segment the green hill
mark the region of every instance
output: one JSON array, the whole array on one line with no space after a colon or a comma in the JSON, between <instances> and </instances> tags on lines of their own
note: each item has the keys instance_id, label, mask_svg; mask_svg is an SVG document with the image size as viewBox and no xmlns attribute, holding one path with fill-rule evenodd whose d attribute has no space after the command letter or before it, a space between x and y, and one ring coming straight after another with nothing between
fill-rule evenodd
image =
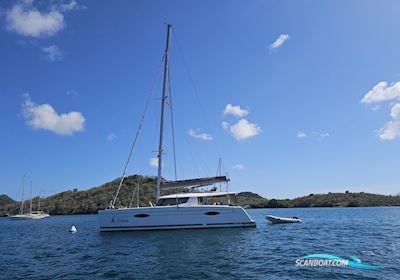
<instances>
[{"instance_id":1,"label":"green hill","mask_svg":"<svg viewBox=\"0 0 400 280\"><path fill-rule=\"evenodd\" d=\"M97 187L82 191L75 189L59 193L41 200L41 209L47 211L52 215L65 214L92 214L97 213L98 210L106 208L114 197L119 184L120 179L116 179ZM132 195L136 189L137 181L140 186L140 206L149 206L149 201L155 202L155 179L151 177L144 177L136 175L125 178L121 189L117 205L129 206ZM14 202L9 204L0 206L0 215L17 213L20 206L20 202ZM38 197L33 199L33 209L37 209ZM134 197L134 204L136 207L136 197ZM29 208L29 202L24 204Z\"/></svg>"},{"instance_id":2,"label":"green hill","mask_svg":"<svg viewBox=\"0 0 400 280\"><path fill-rule=\"evenodd\" d=\"M0 207L1 207L8 204L15 203L15 201L13 199L8 196L4 194L2 195L0 195Z\"/></svg>"},{"instance_id":3,"label":"green hill","mask_svg":"<svg viewBox=\"0 0 400 280\"><path fill-rule=\"evenodd\" d=\"M281 208L304 207L347 207L370 206L400 206L400 196L391 196L372 194L362 192L358 193L352 193L348 192L344 193L310 194L310 195L293 199L267 199L257 194L249 192L241 192L233 200L237 204L254 208ZM116 179L97 187L82 191L75 189L59 193L41 200L41 209L47 211L52 215L71 214L96 214L98 210L106 208L114 197L120 179ZM144 176L134 175L125 177L116 206L129 206L132 198L132 206L137 206L137 182L140 186L139 206L149 206L150 202L155 203L155 178ZM0 216L17 213L21 203L13 200L5 195L0 195ZM37 209L38 197L33 199L33 209ZM29 206L29 202L25 203L27 209Z\"/></svg>"},{"instance_id":4,"label":"green hill","mask_svg":"<svg viewBox=\"0 0 400 280\"><path fill-rule=\"evenodd\" d=\"M385 195L373 194L362 192L356 193L346 192L344 193L313 194L289 200L290 199L279 200L273 199L269 200L265 207L270 208L287 208L310 207L358 207L381 206L400 206L400 196L396 195L397 196Z\"/></svg>"},{"instance_id":5,"label":"green hill","mask_svg":"<svg viewBox=\"0 0 400 280\"><path fill-rule=\"evenodd\" d=\"M235 201L238 204L244 206L249 206L253 208L265 208L268 203L267 199L255 193L249 192L241 192L236 196Z\"/></svg>"}]
</instances>

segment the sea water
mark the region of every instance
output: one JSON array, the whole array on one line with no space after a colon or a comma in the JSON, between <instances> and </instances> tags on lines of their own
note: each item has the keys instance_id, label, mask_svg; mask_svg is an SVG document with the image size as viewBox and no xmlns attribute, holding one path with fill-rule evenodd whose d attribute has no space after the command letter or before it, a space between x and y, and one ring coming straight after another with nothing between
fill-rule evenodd
<instances>
[{"instance_id":1,"label":"sea water","mask_svg":"<svg viewBox=\"0 0 400 280\"><path fill-rule=\"evenodd\" d=\"M96 215L53 216L42 220L13 221L0 217L0 279L196 279L391 279L400 279L400 207L382 207L380 208L313 208L291 209L249 209L249 214L257 221L257 228L206 229L188 230L170 230L139 232L99 233ZM349 267L296 267L296 260L304 256L317 253L329 254L347 259L354 255L364 264L383 267L371 270ZM264 218L268 214L287 217L298 216L304 221L299 224L284 224L272 225ZM73 234L68 231L74 223L78 231Z\"/></svg>"}]
</instances>

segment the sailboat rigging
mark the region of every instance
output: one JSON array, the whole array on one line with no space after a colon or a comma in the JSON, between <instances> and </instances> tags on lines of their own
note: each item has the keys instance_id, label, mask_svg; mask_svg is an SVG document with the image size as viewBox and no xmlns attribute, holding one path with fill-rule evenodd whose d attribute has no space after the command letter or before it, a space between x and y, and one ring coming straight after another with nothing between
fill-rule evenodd
<instances>
[{"instance_id":1,"label":"sailboat rigging","mask_svg":"<svg viewBox=\"0 0 400 280\"><path fill-rule=\"evenodd\" d=\"M32 180L30 186L31 186L30 193L31 198L30 201L29 211L28 213L24 213L24 199L25 179L25 175L23 175L22 184L22 198L20 210L19 209L19 214L9 216L9 219L14 220L31 220L42 219L50 216L49 214L45 212L40 210L40 197L39 195L38 209L37 211L33 211L33 187Z\"/></svg>"},{"instance_id":2,"label":"sailboat rigging","mask_svg":"<svg viewBox=\"0 0 400 280\"><path fill-rule=\"evenodd\" d=\"M243 208L229 203L225 205L215 202L215 198L228 197L229 202L229 195L235 195L238 193L225 191L198 192L179 193L161 196L162 191L167 190L185 188L192 189L211 185L219 183L229 183L229 178L218 173L217 176L181 180L177 180L176 173L176 161L174 157L175 175L175 180L171 181L164 180L162 176L163 163L163 155L164 151L163 147L165 108L165 104L168 97L166 92L169 88L169 58L171 29L173 25L167 24L167 29L166 44L164 53L163 78L159 134L158 157L158 168L156 184L156 193L157 203L154 207L151 203L151 207L119 208L116 207L116 201L126 173L128 164L137 141L139 133L143 123L144 114L142 118L137 132L114 199L111 203L110 207L99 211L98 215L100 228L100 231L118 231L141 230L172 229L201 228L232 227L252 227L257 226L255 222ZM175 157L175 143L173 140L174 150ZM139 187L137 193L139 193Z\"/></svg>"}]
</instances>

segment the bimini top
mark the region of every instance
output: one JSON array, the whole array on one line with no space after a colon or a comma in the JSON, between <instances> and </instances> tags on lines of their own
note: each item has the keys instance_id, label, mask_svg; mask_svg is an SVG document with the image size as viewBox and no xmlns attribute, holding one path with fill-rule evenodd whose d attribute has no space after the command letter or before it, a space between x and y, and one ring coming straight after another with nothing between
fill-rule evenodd
<instances>
[{"instance_id":1,"label":"bimini top","mask_svg":"<svg viewBox=\"0 0 400 280\"><path fill-rule=\"evenodd\" d=\"M200 178L181 180L173 181L161 181L161 189L164 190L179 188L188 187L200 187L214 184L219 183L228 183L229 179L225 176L218 176L214 177L210 177Z\"/></svg>"},{"instance_id":2,"label":"bimini top","mask_svg":"<svg viewBox=\"0 0 400 280\"><path fill-rule=\"evenodd\" d=\"M237 192L197 192L194 192L190 193L180 193L167 195L161 196L160 195L159 199L181 198L194 197L217 197L229 195L236 195L239 193Z\"/></svg>"}]
</instances>

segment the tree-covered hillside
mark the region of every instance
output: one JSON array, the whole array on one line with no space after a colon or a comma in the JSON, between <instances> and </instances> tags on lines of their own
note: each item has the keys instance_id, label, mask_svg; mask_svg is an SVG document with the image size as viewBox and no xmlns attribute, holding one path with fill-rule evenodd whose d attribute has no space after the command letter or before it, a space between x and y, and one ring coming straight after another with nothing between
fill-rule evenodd
<instances>
[{"instance_id":1,"label":"tree-covered hillside","mask_svg":"<svg viewBox=\"0 0 400 280\"><path fill-rule=\"evenodd\" d=\"M265 207L272 208L304 207L356 207L379 206L400 206L400 196L383 195L366 193L362 192L358 193L345 192L345 193L312 194L302 197L296 198L291 200L287 199L283 200L270 199Z\"/></svg>"},{"instance_id":2,"label":"tree-covered hillside","mask_svg":"<svg viewBox=\"0 0 400 280\"><path fill-rule=\"evenodd\" d=\"M42 199L40 208L48 212L53 215L62 214L92 214L97 213L98 210L106 208L114 197L118 187L120 180L119 178L98 187L92 188L88 190L82 191L75 189L59 193L55 195ZM125 178L118 197L117 206L129 206L132 196L134 196L132 204L136 207L137 201L136 197L137 183L140 186L139 191L139 206L149 206L149 201L155 202L155 179L151 177L146 177L135 175ZM0 214L13 214L17 212L20 207L21 202L15 202L7 205L0 206ZM38 201L38 197L33 198L33 209L37 209ZM29 202L25 202L27 212L29 206Z\"/></svg>"},{"instance_id":3,"label":"tree-covered hillside","mask_svg":"<svg viewBox=\"0 0 400 280\"><path fill-rule=\"evenodd\" d=\"M310 194L310 195L293 199L266 199L257 194L249 192L242 192L232 199L234 203L244 206L255 208L281 208L304 207L348 207L371 206L400 206L400 196L391 196L372 194L362 192L358 193L352 193L348 192L344 193ZM114 197L117 190L120 179L116 179L97 187L82 191L75 189L59 193L41 200L41 209L47 211L52 215L69 214L93 214L102 209L106 208ZM139 183L139 206L149 206L151 201L155 205L155 178L136 175L125 177L116 205L117 206L137 206L137 186ZM11 214L16 214L20 208L21 202L17 202L5 195L0 195L0 216ZM33 199L33 209L36 210L39 198L37 197ZM25 212L29 207L29 202L25 201ZM186 190L177 190L181 192Z\"/></svg>"},{"instance_id":4,"label":"tree-covered hillside","mask_svg":"<svg viewBox=\"0 0 400 280\"><path fill-rule=\"evenodd\" d=\"M0 195L0 207L4 206L5 205L10 204L16 202L13 199L8 196L4 194L2 195Z\"/></svg>"}]
</instances>

